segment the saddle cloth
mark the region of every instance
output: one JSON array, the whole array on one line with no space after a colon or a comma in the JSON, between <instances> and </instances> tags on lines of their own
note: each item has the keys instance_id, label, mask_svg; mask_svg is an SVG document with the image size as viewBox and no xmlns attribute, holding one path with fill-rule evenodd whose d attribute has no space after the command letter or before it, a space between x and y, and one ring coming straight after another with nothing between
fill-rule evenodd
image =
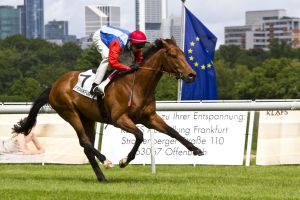
<instances>
[{"instance_id":1,"label":"saddle cloth","mask_svg":"<svg viewBox=\"0 0 300 200\"><path fill-rule=\"evenodd\" d=\"M90 93L90 92L92 85L93 81L95 78L95 74L94 70L90 69L90 70L83 72L78 75L78 81L76 85L74 86L73 90L78 93L91 99L97 99L96 95L94 98Z\"/></svg>"}]
</instances>

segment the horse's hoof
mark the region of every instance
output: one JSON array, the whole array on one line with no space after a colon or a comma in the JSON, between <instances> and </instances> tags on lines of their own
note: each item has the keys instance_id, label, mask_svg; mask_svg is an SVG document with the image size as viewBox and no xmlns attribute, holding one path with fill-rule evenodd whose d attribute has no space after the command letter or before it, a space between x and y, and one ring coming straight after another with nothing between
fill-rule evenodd
<instances>
[{"instance_id":1,"label":"horse's hoof","mask_svg":"<svg viewBox=\"0 0 300 200\"><path fill-rule=\"evenodd\" d=\"M102 178L98 178L98 181L101 183L107 183L108 182L106 178L104 177L100 177Z\"/></svg>"},{"instance_id":2,"label":"horse's hoof","mask_svg":"<svg viewBox=\"0 0 300 200\"><path fill-rule=\"evenodd\" d=\"M193 155L198 156L202 156L205 154L199 149L193 151Z\"/></svg>"},{"instance_id":3,"label":"horse's hoof","mask_svg":"<svg viewBox=\"0 0 300 200\"><path fill-rule=\"evenodd\" d=\"M111 161L107 160L105 160L103 164L103 165L106 169L110 169L114 167L114 166Z\"/></svg>"},{"instance_id":4,"label":"horse's hoof","mask_svg":"<svg viewBox=\"0 0 300 200\"><path fill-rule=\"evenodd\" d=\"M127 161L127 157L122 159L119 161L119 166L120 168L124 168L128 165Z\"/></svg>"}]
</instances>

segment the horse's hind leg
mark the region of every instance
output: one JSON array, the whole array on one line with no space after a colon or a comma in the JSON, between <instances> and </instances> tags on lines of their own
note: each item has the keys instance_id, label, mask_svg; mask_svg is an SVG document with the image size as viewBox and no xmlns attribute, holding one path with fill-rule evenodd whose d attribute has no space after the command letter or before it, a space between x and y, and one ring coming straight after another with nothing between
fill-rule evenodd
<instances>
[{"instance_id":1,"label":"horse's hind leg","mask_svg":"<svg viewBox=\"0 0 300 200\"><path fill-rule=\"evenodd\" d=\"M165 123L164 121L159 115L155 114L149 117L149 122L148 122L145 124L144 124L147 128L154 129L171 137L176 139L182 144L189 150L193 152L194 156L195 155L201 156L204 155L202 151L187 140L182 136L174 129Z\"/></svg>"},{"instance_id":2,"label":"horse's hind leg","mask_svg":"<svg viewBox=\"0 0 300 200\"><path fill-rule=\"evenodd\" d=\"M94 157L95 156L103 163L106 159L104 155L103 155L97 150L93 147L93 143L92 142L88 136L84 126L84 123L86 127L88 126L88 122L82 121L78 113L77 113L73 111L64 111L66 112L61 112L59 113L64 119L70 123L75 130L78 136L80 144L84 149L84 151L86 155L89 160L92 167L99 181L106 181L105 177L98 165Z\"/></svg>"},{"instance_id":3,"label":"horse's hind leg","mask_svg":"<svg viewBox=\"0 0 300 200\"><path fill-rule=\"evenodd\" d=\"M107 181L106 180L95 158L94 152L87 148L86 149L85 147L84 152L86 155L99 181L103 181L103 176L105 181ZM83 117L81 117L81 120L84 127L86 133L92 144L94 144L95 138L95 132L94 125L95 127L95 122L89 120ZM100 156L101 160L99 160L103 163L106 159L104 155L97 151L97 158L99 158Z\"/></svg>"}]
</instances>

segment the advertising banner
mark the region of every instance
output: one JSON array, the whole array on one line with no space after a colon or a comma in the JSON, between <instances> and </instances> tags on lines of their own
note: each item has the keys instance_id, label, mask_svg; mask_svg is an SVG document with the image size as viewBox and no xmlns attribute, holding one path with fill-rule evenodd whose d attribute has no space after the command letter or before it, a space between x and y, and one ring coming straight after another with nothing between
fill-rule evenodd
<instances>
[{"instance_id":1,"label":"advertising banner","mask_svg":"<svg viewBox=\"0 0 300 200\"><path fill-rule=\"evenodd\" d=\"M230 112L226 111L211 111L207 112L199 111L167 111L158 113L166 122L166 123L179 132L184 137L204 152L205 156L194 156L192 152L188 151L180 142L166 135L150 129L138 124L138 128L144 133L144 140L139 149L135 158L131 163L134 164L151 164L150 132L154 134L155 158L156 164L196 164L219 165L243 165L245 140L247 120L247 111L241 111ZM129 153L135 141L135 137L131 134L109 125L103 130L102 149L102 153L115 164L116 164Z\"/></svg>"},{"instance_id":2,"label":"advertising banner","mask_svg":"<svg viewBox=\"0 0 300 200\"><path fill-rule=\"evenodd\" d=\"M49 163L72 164L78 164L89 163L83 151L83 148L79 145L79 141L76 133L74 129L65 121L57 114L39 114L37 120L37 124L34 129L34 133L45 150L45 153L34 155L23 155L20 153L6 153L0 152L0 163ZM20 119L26 117L26 114L0 114L0 140L3 141L8 140L12 137L12 133L11 135L13 125L17 123ZM28 149L34 149L36 148L31 141L28 145Z\"/></svg>"},{"instance_id":3,"label":"advertising banner","mask_svg":"<svg viewBox=\"0 0 300 200\"><path fill-rule=\"evenodd\" d=\"M256 165L268 165L291 164L300 164L300 111L285 111L273 110L271 111L264 111L260 112L259 126L257 146Z\"/></svg>"}]
</instances>

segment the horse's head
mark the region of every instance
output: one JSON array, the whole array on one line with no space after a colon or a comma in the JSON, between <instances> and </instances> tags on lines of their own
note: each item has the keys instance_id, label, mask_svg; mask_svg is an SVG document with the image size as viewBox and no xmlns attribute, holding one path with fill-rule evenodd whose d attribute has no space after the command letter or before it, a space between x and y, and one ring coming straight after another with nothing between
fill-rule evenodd
<instances>
[{"instance_id":1,"label":"horse's head","mask_svg":"<svg viewBox=\"0 0 300 200\"><path fill-rule=\"evenodd\" d=\"M172 35L172 38L170 39L165 40L161 39L162 44L163 44L164 55L163 70L169 73L173 74L179 79L181 79L188 83L189 83L193 82L197 74L196 73L191 67L188 63L184 54L184 53L177 45L174 37Z\"/></svg>"}]
</instances>

